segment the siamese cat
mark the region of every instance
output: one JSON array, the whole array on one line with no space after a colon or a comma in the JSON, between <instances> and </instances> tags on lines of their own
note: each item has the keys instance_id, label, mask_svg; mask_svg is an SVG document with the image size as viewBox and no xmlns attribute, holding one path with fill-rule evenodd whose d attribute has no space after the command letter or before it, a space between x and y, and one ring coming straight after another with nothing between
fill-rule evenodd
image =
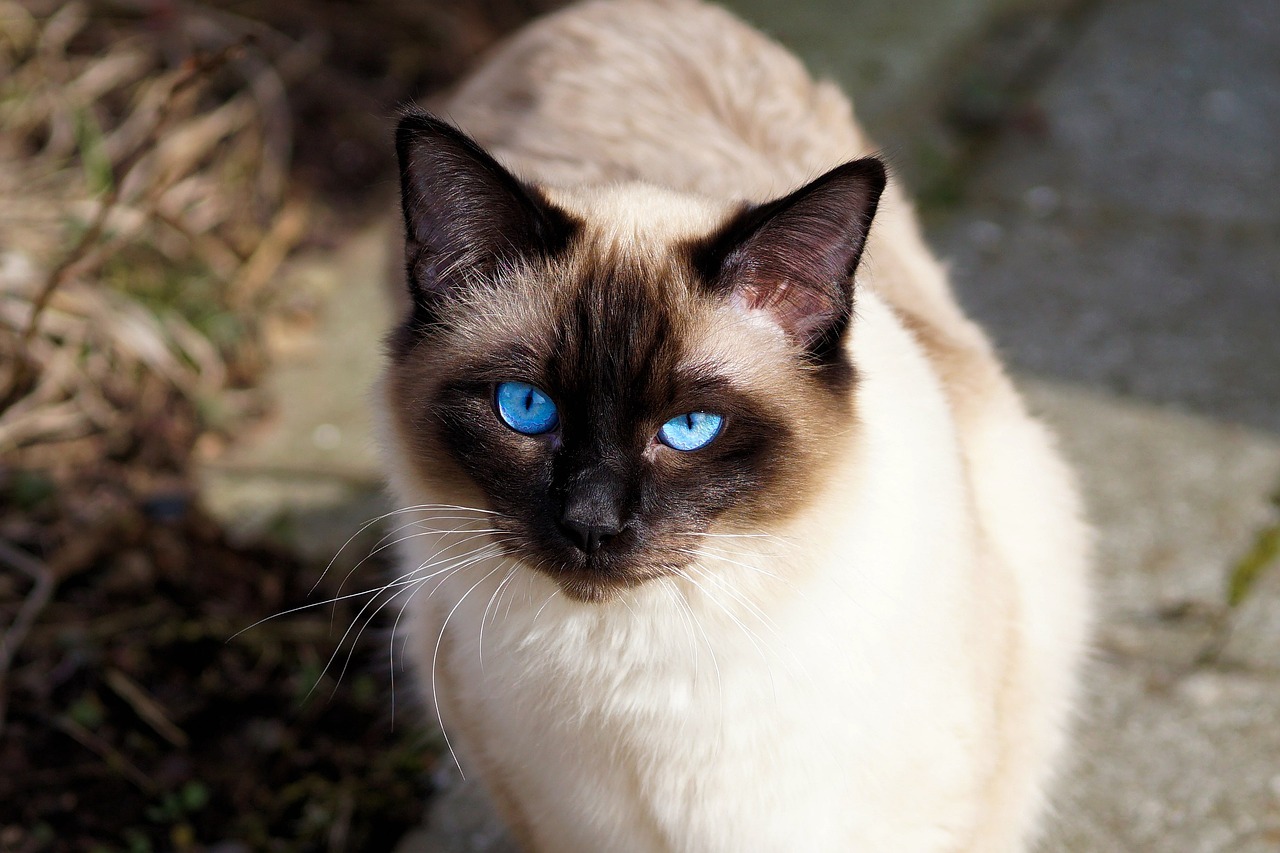
<instances>
[{"instance_id":1,"label":"siamese cat","mask_svg":"<svg viewBox=\"0 0 1280 853\"><path fill-rule=\"evenodd\" d=\"M402 186L408 302L389 343L380 394L387 474L399 506L401 632L431 717L438 715L463 772L478 774L521 848L531 851L896 851L1019 851L1034 842L1071 713L1086 639L1088 538L1074 485L1046 430L1029 416L983 333L962 314L906 203L834 85L813 81L793 56L720 9L689 0L605 0L572 8L531 25L490 57L433 116L411 109L395 133Z\"/></svg>"}]
</instances>

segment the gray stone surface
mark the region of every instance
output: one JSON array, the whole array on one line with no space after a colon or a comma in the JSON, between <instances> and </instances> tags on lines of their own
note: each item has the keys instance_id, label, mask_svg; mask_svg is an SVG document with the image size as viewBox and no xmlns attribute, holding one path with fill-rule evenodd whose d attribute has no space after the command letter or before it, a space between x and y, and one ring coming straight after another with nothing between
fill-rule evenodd
<instances>
[{"instance_id":1,"label":"gray stone surface","mask_svg":"<svg viewBox=\"0 0 1280 853\"><path fill-rule=\"evenodd\" d=\"M1280 519L1271 497L1280 483L1280 437L1056 384L1026 383L1033 407L1056 426L1063 448L1080 472L1090 511L1098 526L1098 626L1095 658L1086 680L1088 695L1074 751L1076 764L1060 788L1060 810L1044 849L1051 851L1267 851L1280 847L1280 672L1275 651L1280 645L1280 596L1274 595L1277 565L1235 614L1226 612L1226 586L1232 570L1262 529ZM1209 663L1198 662L1229 627L1235 629L1224 653Z\"/></svg>"},{"instance_id":2,"label":"gray stone surface","mask_svg":"<svg viewBox=\"0 0 1280 853\"><path fill-rule=\"evenodd\" d=\"M208 508L245 539L266 535L287 543L306 557L326 563L363 522L384 512L369 396L381 358L381 341L390 321L382 283L389 240L389 222L351 236L341 248L298 259L285 271L281 290L317 307L315 325L305 329L278 331L271 336L276 356L264 386L272 402L271 415L248 436L199 470L203 500Z\"/></svg>"},{"instance_id":3,"label":"gray stone surface","mask_svg":"<svg viewBox=\"0 0 1280 853\"><path fill-rule=\"evenodd\" d=\"M440 792L430 805L421 827L401 840L395 853L519 853L518 848L507 834L475 778L463 779L456 766L448 765L439 770L433 779Z\"/></svg>"},{"instance_id":4,"label":"gray stone surface","mask_svg":"<svg viewBox=\"0 0 1280 853\"><path fill-rule=\"evenodd\" d=\"M966 199L961 212L936 229L935 241L952 260L959 294L1021 369L1077 380L1156 400L1175 401L1212 415L1280 431L1280 192L1280 14L1274 0L1132 0L1099 5L1033 98L1034 113L1044 118L1027 133L1012 127L963 177Z\"/></svg>"},{"instance_id":5,"label":"gray stone surface","mask_svg":"<svg viewBox=\"0 0 1280 853\"><path fill-rule=\"evenodd\" d=\"M813 73L842 82L848 92L857 93L856 106L860 119L869 125L877 138L892 143L900 142L903 133L929 120L928 111L939 95L939 79L953 67L958 56L971 47L995 21L1012 12L1058 8L1065 4L1059 0L912 0L908 2L849 2L845 0L807 0L803 3L779 3L772 0L725 0L724 5L801 56Z\"/></svg>"}]
</instances>

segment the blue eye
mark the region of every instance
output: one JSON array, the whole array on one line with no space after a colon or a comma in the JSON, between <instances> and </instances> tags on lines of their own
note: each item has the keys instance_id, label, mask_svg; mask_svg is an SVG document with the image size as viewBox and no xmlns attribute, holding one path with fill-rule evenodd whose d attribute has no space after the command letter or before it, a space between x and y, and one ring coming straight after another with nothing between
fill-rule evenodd
<instances>
[{"instance_id":1,"label":"blue eye","mask_svg":"<svg viewBox=\"0 0 1280 853\"><path fill-rule=\"evenodd\" d=\"M658 433L659 439L668 446L679 451L690 451L697 450L710 444L717 436L722 428L724 419L721 415L704 412L691 412L676 416L663 424Z\"/></svg>"},{"instance_id":2,"label":"blue eye","mask_svg":"<svg viewBox=\"0 0 1280 853\"><path fill-rule=\"evenodd\" d=\"M498 383L495 393L496 408L501 419L506 425L517 432L528 435L535 435L545 433L555 428L558 423L558 413L555 405L545 393L533 385L521 382L510 381Z\"/></svg>"}]
</instances>

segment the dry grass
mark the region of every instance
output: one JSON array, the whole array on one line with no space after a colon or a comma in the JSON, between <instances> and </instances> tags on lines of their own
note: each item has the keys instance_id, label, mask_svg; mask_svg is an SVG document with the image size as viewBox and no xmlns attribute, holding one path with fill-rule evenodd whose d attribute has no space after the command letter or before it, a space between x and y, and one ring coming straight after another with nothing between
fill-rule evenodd
<instances>
[{"instance_id":1,"label":"dry grass","mask_svg":"<svg viewBox=\"0 0 1280 853\"><path fill-rule=\"evenodd\" d=\"M291 141L283 73L305 73L307 62L296 54L270 58L239 33L214 29L202 17L184 17L176 33L118 35L95 20L84 3L70 2L43 20L7 1L0 8L0 240L0 453L9 458L27 448L117 432L149 405L171 405L170 392L192 402L212 399L229 384L228 358L253 338L246 330L274 270L305 231L303 208L285 197ZM189 52L175 58L172 37Z\"/></svg>"}]
</instances>

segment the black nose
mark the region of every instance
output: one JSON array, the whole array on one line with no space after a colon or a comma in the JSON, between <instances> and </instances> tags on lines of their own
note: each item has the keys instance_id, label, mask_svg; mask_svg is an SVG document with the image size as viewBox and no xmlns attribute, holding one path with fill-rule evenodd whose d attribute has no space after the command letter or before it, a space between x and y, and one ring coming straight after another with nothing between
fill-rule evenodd
<instances>
[{"instance_id":1,"label":"black nose","mask_svg":"<svg viewBox=\"0 0 1280 853\"><path fill-rule=\"evenodd\" d=\"M589 554L594 553L607 541L619 533L622 529L616 522L592 523L568 517L561 519L561 528L568 539L582 551Z\"/></svg>"},{"instance_id":2,"label":"black nose","mask_svg":"<svg viewBox=\"0 0 1280 853\"><path fill-rule=\"evenodd\" d=\"M565 539L586 554L595 554L610 540L622 532L625 527L626 484L622 475L602 462L596 462L578 468L570 474L565 484L563 501L558 526Z\"/></svg>"}]
</instances>

